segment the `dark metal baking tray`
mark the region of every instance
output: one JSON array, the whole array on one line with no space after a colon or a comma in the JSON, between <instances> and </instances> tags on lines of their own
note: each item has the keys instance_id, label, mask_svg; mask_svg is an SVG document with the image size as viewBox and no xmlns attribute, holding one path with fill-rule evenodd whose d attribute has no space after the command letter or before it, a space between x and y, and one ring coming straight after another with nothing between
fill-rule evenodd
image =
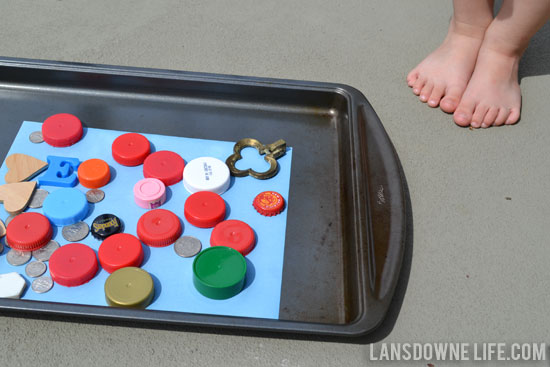
<instances>
[{"instance_id":1,"label":"dark metal baking tray","mask_svg":"<svg viewBox=\"0 0 550 367\"><path fill-rule=\"evenodd\" d=\"M0 299L0 313L31 313L171 324L347 336L358 336L372 331L384 319L396 286L405 246L406 209L404 182L397 155L374 110L359 91L347 85L110 66L5 58L0 60L0 107L1 115L0 158L4 158L23 120L40 121L55 113L66 112L77 115L89 127L231 141L250 136L264 142L273 142L283 137L293 149L293 154L279 320L142 310L6 299Z\"/></svg>"}]
</instances>

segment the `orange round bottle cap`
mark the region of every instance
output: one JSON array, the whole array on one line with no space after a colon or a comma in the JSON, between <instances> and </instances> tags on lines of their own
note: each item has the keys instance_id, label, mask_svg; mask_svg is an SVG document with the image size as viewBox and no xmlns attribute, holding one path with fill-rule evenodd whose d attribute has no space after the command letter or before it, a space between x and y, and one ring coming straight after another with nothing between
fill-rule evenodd
<instances>
[{"instance_id":1,"label":"orange round bottle cap","mask_svg":"<svg viewBox=\"0 0 550 367\"><path fill-rule=\"evenodd\" d=\"M78 170L78 178L81 185L88 188L93 189L101 188L102 187L109 183L110 177L110 169L108 164L104 160L94 158L85 161L80 164Z\"/></svg>"},{"instance_id":2,"label":"orange round bottle cap","mask_svg":"<svg viewBox=\"0 0 550 367\"><path fill-rule=\"evenodd\" d=\"M273 216L281 213L284 208L285 201L281 194L274 191L266 191L261 193L256 196L253 202L253 207L261 214L265 216Z\"/></svg>"}]
</instances>

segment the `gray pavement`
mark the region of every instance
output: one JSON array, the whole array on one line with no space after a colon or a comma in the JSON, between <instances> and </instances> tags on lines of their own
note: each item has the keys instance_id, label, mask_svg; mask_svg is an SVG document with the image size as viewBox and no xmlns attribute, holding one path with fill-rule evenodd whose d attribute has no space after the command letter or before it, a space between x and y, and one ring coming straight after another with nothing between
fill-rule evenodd
<instances>
[{"instance_id":1,"label":"gray pavement","mask_svg":"<svg viewBox=\"0 0 550 367\"><path fill-rule=\"evenodd\" d=\"M409 185L414 223L414 235L405 270L390 317L377 334L351 342L319 338L308 339L210 332L195 330L134 328L126 325L109 325L0 316L0 366L41 365L197 366L201 365L360 366L378 364L368 361L369 342L549 342L550 272L549 230L550 226L550 102L550 31L548 24L534 40L522 64L523 113L517 126L472 131L455 126L450 116L420 103L405 84L405 74L443 39L451 12L451 1L273 1L241 0L233 2L211 1L82 1L24 1L0 3L0 56L57 60L346 83L362 91L380 116L400 156ZM421 360L413 365L426 366Z\"/></svg>"}]
</instances>

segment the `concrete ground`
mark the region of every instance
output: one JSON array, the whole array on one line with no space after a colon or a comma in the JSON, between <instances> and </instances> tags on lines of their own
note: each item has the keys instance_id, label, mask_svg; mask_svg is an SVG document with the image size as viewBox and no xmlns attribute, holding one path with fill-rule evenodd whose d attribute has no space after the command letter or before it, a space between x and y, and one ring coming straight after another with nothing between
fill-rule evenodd
<instances>
[{"instance_id":1,"label":"concrete ground","mask_svg":"<svg viewBox=\"0 0 550 367\"><path fill-rule=\"evenodd\" d=\"M176 366L190 365L375 366L368 356L370 342L518 342L532 343L549 342L550 296L548 289L550 252L547 248L550 223L550 102L550 29L547 25L533 41L521 66L523 101L522 120L515 126L473 131L457 127L450 116L421 104L406 85L405 74L443 39L451 12L451 2L436 0L410 1L260 1L256 0L222 1L139 0L120 2L105 0L87 1L23 0L0 3L0 56L58 60L345 83L362 90L380 116L400 156L409 185L414 222L413 244L389 319L376 334L355 341L318 338L308 339L170 329L153 329L0 316L0 366L39 365L147 365ZM430 361L417 361L415 365L424 366ZM446 363L433 362L436 367Z\"/></svg>"}]
</instances>

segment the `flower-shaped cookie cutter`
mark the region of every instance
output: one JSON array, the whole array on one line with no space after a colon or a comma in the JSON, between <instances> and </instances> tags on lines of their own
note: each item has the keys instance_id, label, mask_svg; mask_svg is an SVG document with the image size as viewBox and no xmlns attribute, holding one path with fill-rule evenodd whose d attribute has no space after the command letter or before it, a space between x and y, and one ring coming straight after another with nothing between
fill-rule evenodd
<instances>
[{"instance_id":1,"label":"flower-shaped cookie cutter","mask_svg":"<svg viewBox=\"0 0 550 367\"><path fill-rule=\"evenodd\" d=\"M234 147L234 153L226 159L226 163L229 168L232 175L238 177L244 177L249 175L257 179L269 179L277 174L279 167L277 159L286 153L286 143L284 140L280 139L273 143L265 145L253 138L244 138L237 142ZM256 148L260 155L265 155L264 160L270 164L270 168L264 172L258 172L250 168L245 170L237 169L235 165L238 160L242 158L241 154L241 150L247 147L251 147Z\"/></svg>"}]
</instances>

